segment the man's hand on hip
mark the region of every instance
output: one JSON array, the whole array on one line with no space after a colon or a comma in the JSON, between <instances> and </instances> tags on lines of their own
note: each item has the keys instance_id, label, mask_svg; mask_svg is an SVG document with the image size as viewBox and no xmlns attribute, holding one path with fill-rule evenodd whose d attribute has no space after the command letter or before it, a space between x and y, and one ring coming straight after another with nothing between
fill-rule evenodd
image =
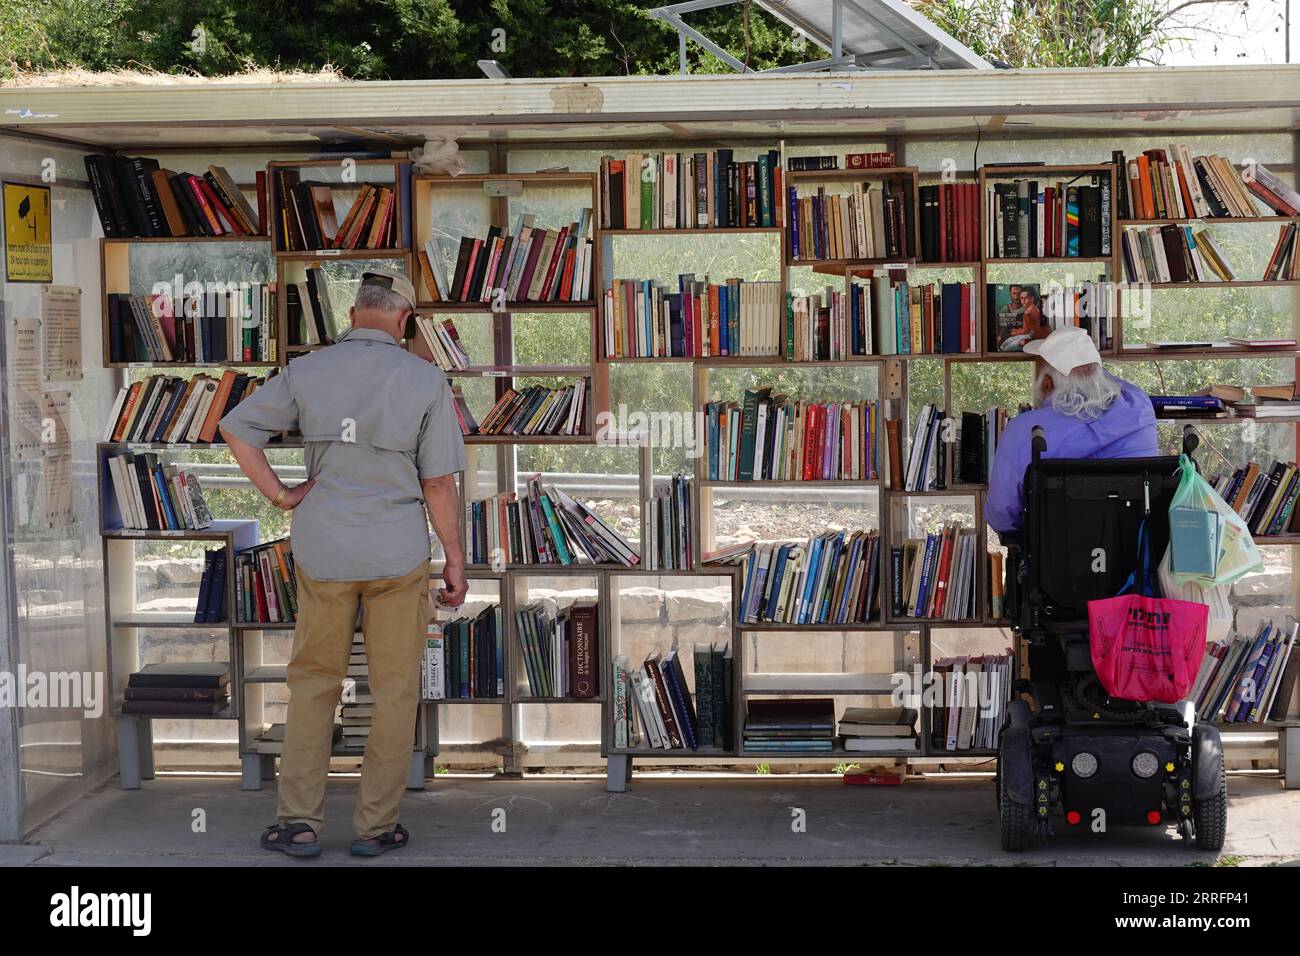
<instances>
[{"instance_id":1,"label":"man's hand on hip","mask_svg":"<svg viewBox=\"0 0 1300 956\"><path fill-rule=\"evenodd\" d=\"M272 504L283 510L291 510L298 506L314 486L316 479L312 478L300 484L285 490L282 497L278 495L272 499Z\"/></svg>"}]
</instances>

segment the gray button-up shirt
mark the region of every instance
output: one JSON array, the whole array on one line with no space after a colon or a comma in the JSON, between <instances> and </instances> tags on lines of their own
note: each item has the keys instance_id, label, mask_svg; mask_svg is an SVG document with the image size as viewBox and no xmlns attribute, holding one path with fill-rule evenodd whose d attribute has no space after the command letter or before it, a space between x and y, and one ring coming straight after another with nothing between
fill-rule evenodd
<instances>
[{"instance_id":1,"label":"gray button-up shirt","mask_svg":"<svg viewBox=\"0 0 1300 956\"><path fill-rule=\"evenodd\" d=\"M362 581L405 576L430 556L429 532L420 480L463 471L467 461L447 378L436 366L399 348L390 335L374 329L350 329L334 345L296 358L220 421L221 429L259 448L280 432L297 428L303 434L307 472L317 483L293 513L291 530L294 559L309 576L317 580Z\"/></svg>"}]
</instances>

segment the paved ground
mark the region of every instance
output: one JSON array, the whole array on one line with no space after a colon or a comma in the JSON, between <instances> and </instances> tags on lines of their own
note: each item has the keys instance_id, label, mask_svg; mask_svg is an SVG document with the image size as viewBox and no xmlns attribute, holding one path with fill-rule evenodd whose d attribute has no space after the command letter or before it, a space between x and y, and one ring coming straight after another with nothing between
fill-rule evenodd
<instances>
[{"instance_id":1,"label":"paved ground","mask_svg":"<svg viewBox=\"0 0 1300 956\"><path fill-rule=\"evenodd\" d=\"M305 863L258 850L256 836L274 818L275 791L240 792L236 776L162 776L132 793L108 786L77 804L38 831L26 846L0 846L0 865L69 866L118 865L433 865L682 864L1085 865L1089 866L1208 865L1217 858L1185 847L1177 837L1163 830L1120 830L1103 836L1073 830L1024 855L1007 855L998 849L992 781L987 777L930 777L910 780L901 787L845 786L835 778L804 776L768 777L639 773L627 794L608 794L602 777L550 777L515 779L463 776L440 777L423 792L408 792L401 815L414 840L409 848L376 861L355 861L347 852L356 779L343 777L329 783L324 856ZM1240 774L1230 776L1229 839L1219 865L1300 865L1300 791L1284 791L1277 776ZM805 831L795 833L793 807L806 811ZM196 809L203 811L207 832L192 832Z\"/></svg>"}]
</instances>

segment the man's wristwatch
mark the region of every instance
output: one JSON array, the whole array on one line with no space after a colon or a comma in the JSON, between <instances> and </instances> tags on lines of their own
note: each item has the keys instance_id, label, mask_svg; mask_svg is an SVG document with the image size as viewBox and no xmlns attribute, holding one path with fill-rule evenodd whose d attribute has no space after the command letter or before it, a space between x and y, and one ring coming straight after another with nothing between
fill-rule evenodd
<instances>
[{"instance_id":1,"label":"man's wristwatch","mask_svg":"<svg viewBox=\"0 0 1300 956\"><path fill-rule=\"evenodd\" d=\"M272 507L280 508L284 500L291 489L287 485L282 485L280 490L276 496L271 501Z\"/></svg>"}]
</instances>

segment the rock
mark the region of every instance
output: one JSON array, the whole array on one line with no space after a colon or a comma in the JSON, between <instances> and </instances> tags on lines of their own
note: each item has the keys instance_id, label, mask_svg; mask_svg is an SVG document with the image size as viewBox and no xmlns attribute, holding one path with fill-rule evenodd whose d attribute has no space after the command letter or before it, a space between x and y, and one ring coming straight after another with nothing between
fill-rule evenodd
<instances>
[{"instance_id":1,"label":"rock","mask_svg":"<svg viewBox=\"0 0 1300 956\"><path fill-rule=\"evenodd\" d=\"M1249 575L1233 584L1231 599L1232 605L1262 605L1290 602L1292 576L1290 572L1266 572Z\"/></svg>"},{"instance_id":2,"label":"rock","mask_svg":"<svg viewBox=\"0 0 1300 956\"><path fill-rule=\"evenodd\" d=\"M664 591L657 587L641 585L621 588L616 598L616 617L625 624L629 622L650 621L657 622L661 620L665 599Z\"/></svg>"},{"instance_id":3,"label":"rock","mask_svg":"<svg viewBox=\"0 0 1300 956\"><path fill-rule=\"evenodd\" d=\"M667 616L670 623L679 624L694 621L702 621L711 623L726 620L731 608L731 586L711 588L703 587L687 587L668 590L665 594Z\"/></svg>"}]
</instances>

